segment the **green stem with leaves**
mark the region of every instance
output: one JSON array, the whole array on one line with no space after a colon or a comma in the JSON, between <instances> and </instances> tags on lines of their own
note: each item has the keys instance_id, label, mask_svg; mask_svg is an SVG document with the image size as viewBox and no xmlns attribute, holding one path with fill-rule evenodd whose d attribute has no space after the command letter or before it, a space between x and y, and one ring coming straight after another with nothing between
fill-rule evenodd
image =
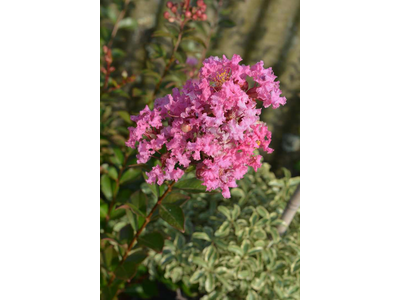
<instances>
[{"instance_id":1,"label":"green stem with leaves","mask_svg":"<svg viewBox=\"0 0 400 300\"><path fill-rule=\"evenodd\" d=\"M172 188L176 181L172 181L168 186L165 192L159 197L157 202L147 216L144 221L144 222L140 228L136 233L129 245L124 255L119 263L118 267L122 265L128 257L129 253L134 245L137 241L139 236L151 220L152 216L157 208L161 203L170 191L171 192ZM108 285L109 287L115 279L115 273L113 273L110 278Z\"/></svg>"},{"instance_id":2,"label":"green stem with leaves","mask_svg":"<svg viewBox=\"0 0 400 300\"><path fill-rule=\"evenodd\" d=\"M115 188L113 192L113 197L111 202L108 208L107 214L105 218L105 228L107 228L108 221L109 221L112 210L116 202L116 198L118 193L120 181L123 171L124 171L128 156L126 155L125 155L123 164L122 164L118 174L118 176L116 180L116 184Z\"/></svg>"},{"instance_id":3,"label":"green stem with leaves","mask_svg":"<svg viewBox=\"0 0 400 300\"><path fill-rule=\"evenodd\" d=\"M151 98L149 102L153 102L155 97L161 86L163 80L167 74L175 58L175 55L179 47L184 31L184 27L186 23L186 20L182 22L180 26L180 31L176 42L170 58L168 62L165 67L160 79L159 80L155 88Z\"/></svg>"}]
</instances>

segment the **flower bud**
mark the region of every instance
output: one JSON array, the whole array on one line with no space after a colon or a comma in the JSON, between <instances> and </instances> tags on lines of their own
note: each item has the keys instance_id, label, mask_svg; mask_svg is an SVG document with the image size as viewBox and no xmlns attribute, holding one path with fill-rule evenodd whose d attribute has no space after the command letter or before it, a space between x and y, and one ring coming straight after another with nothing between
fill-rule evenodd
<instances>
[{"instance_id":1,"label":"flower bud","mask_svg":"<svg viewBox=\"0 0 400 300\"><path fill-rule=\"evenodd\" d=\"M171 9L173 5L174 4L170 1L168 1L166 5L167 7Z\"/></svg>"},{"instance_id":2,"label":"flower bud","mask_svg":"<svg viewBox=\"0 0 400 300\"><path fill-rule=\"evenodd\" d=\"M174 13L174 15L177 11L177 7L175 6L174 5L171 9L172 13Z\"/></svg>"},{"instance_id":3,"label":"flower bud","mask_svg":"<svg viewBox=\"0 0 400 300\"><path fill-rule=\"evenodd\" d=\"M169 11L168 13L166 10L166 13L165 11L163 15L165 19L169 19L170 17Z\"/></svg>"},{"instance_id":4,"label":"flower bud","mask_svg":"<svg viewBox=\"0 0 400 300\"><path fill-rule=\"evenodd\" d=\"M192 14L191 13L190 11L186 11L185 13L185 17L188 18L190 18Z\"/></svg>"},{"instance_id":5,"label":"flower bud","mask_svg":"<svg viewBox=\"0 0 400 300\"><path fill-rule=\"evenodd\" d=\"M205 14L203 14L201 18L202 21L206 21L207 19L207 15Z\"/></svg>"}]
</instances>

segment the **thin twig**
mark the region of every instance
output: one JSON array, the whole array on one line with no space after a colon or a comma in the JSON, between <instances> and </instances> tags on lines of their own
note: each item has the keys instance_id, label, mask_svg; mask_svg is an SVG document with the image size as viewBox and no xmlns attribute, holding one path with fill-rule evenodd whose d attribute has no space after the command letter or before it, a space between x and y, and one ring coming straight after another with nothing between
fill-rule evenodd
<instances>
[{"instance_id":1,"label":"thin twig","mask_svg":"<svg viewBox=\"0 0 400 300\"><path fill-rule=\"evenodd\" d=\"M173 181L173 182L169 184L167 190L162 194L164 195L160 196L157 202L147 216L144 222L140 228L136 233L128 247L118 266L120 266L124 263L127 258L130 251L134 245L138 238L141 233L150 221L153 214L162 201L166 196L169 192L171 192L172 188L175 183L175 181ZM115 274L114 272L110 278L108 285L109 286L111 285L115 278Z\"/></svg>"},{"instance_id":2,"label":"thin twig","mask_svg":"<svg viewBox=\"0 0 400 300\"><path fill-rule=\"evenodd\" d=\"M119 22L122 20L126 13L127 7L129 3L132 0L125 0L123 9L121 10L120 14L119 14L115 24L112 31L110 40L108 44L108 47L111 48L111 46L119 28Z\"/></svg>"}]
</instances>

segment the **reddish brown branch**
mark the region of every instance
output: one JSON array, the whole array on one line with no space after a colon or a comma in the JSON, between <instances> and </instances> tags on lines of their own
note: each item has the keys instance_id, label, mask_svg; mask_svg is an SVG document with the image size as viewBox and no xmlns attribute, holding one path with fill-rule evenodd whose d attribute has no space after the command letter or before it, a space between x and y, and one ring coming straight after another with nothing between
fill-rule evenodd
<instances>
[{"instance_id":1,"label":"reddish brown branch","mask_svg":"<svg viewBox=\"0 0 400 300\"><path fill-rule=\"evenodd\" d=\"M127 249L118 266L120 266L124 263L127 258L130 251L134 245L138 238L141 233L150 221L152 216L157 208L161 203L162 201L166 196L172 189L172 188L175 183L175 181L173 181L170 185L169 183L167 190L162 194L164 195L160 196L157 202L147 216L143 224L140 228L136 233L129 245ZM115 273L113 273L109 281L108 286L110 286L115 279Z\"/></svg>"}]
</instances>

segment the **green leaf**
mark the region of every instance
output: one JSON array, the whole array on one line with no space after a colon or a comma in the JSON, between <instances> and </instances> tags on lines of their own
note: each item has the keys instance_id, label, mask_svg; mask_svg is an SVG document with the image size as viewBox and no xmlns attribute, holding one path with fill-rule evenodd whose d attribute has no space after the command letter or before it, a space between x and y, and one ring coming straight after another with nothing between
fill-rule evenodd
<instances>
[{"instance_id":1,"label":"green leaf","mask_svg":"<svg viewBox=\"0 0 400 300\"><path fill-rule=\"evenodd\" d=\"M178 233L177 232L174 242L174 246L178 249L182 249L184 247L185 243L185 238L182 234Z\"/></svg>"},{"instance_id":2,"label":"green leaf","mask_svg":"<svg viewBox=\"0 0 400 300\"><path fill-rule=\"evenodd\" d=\"M152 37L168 37L173 38L173 35L168 32L163 31L159 30L157 31L155 31L152 35Z\"/></svg>"},{"instance_id":3,"label":"green leaf","mask_svg":"<svg viewBox=\"0 0 400 300\"><path fill-rule=\"evenodd\" d=\"M240 207L236 204L234 204L234 207L232 211L232 219L234 220L238 218L241 212Z\"/></svg>"},{"instance_id":4,"label":"green leaf","mask_svg":"<svg viewBox=\"0 0 400 300\"><path fill-rule=\"evenodd\" d=\"M117 112L118 114L126 123L131 124L133 123L130 118L130 116L128 112L124 111L119 111Z\"/></svg>"},{"instance_id":5,"label":"green leaf","mask_svg":"<svg viewBox=\"0 0 400 300\"><path fill-rule=\"evenodd\" d=\"M197 239L202 239L207 241L211 241L210 237L205 233L203 232L195 232L192 234L192 238Z\"/></svg>"},{"instance_id":6,"label":"green leaf","mask_svg":"<svg viewBox=\"0 0 400 300\"><path fill-rule=\"evenodd\" d=\"M256 290L258 291L262 289L263 288L265 284L265 280L267 276L267 274L268 273L264 272L258 277L254 278L254 279L251 284L251 287Z\"/></svg>"},{"instance_id":7,"label":"green leaf","mask_svg":"<svg viewBox=\"0 0 400 300\"><path fill-rule=\"evenodd\" d=\"M109 167L107 175L108 173L109 177L113 178L111 179L117 180L118 176L118 173L115 167Z\"/></svg>"},{"instance_id":8,"label":"green leaf","mask_svg":"<svg viewBox=\"0 0 400 300\"><path fill-rule=\"evenodd\" d=\"M137 21L129 17L128 17L123 19L119 22L118 27L120 29L125 29L134 30L137 26Z\"/></svg>"},{"instance_id":9,"label":"green leaf","mask_svg":"<svg viewBox=\"0 0 400 300\"><path fill-rule=\"evenodd\" d=\"M297 186L300 182L300 177L292 177L294 178L290 178L289 183L290 186Z\"/></svg>"},{"instance_id":10,"label":"green leaf","mask_svg":"<svg viewBox=\"0 0 400 300\"><path fill-rule=\"evenodd\" d=\"M113 194L111 182L110 178L107 174L103 174L101 177L101 190L107 199L111 201L113 196Z\"/></svg>"},{"instance_id":11,"label":"green leaf","mask_svg":"<svg viewBox=\"0 0 400 300\"><path fill-rule=\"evenodd\" d=\"M138 264L140 264L147 256L147 255L144 251L140 250L132 254L127 257L126 262L132 262Z\"/></svg>"},{"instance_id":12,"label":"green leaf","mask_svg":"<svg viewBox=\"0 0 400 300\"><path fill-rule=\"evenodd\" d=\"M222 19L219 23L218 25L221 27L226 28L231 28L237 25L236 24L234 21L233 21L229 19Z\"/></svg>"},{"instance_id":13,"label":"green leaf","mask_svg":"<svg viewBox=\"0 0 400 300\"><path fill-rule=\"evenodd\" d=\"M194 261L192 262L198 265L206 268L208 267L206 262L201 258L196 256L197 257L194 257L192 261Z\"/></svg>"},{"instance_id":14,"label":"green leaf","mask_svg":"<svg viewBox=\"0 0 400 300\"><path fill-rule=\"evenodd\" d=\"M189 281L191 282L189 283L197 283L200 278L204 276L205 273L204 270L198 270L194 272L192 276L191 276Z\"/></svg>"},{"instance_id":15,"label":"green leaf","mask_svg":"<svg viewBox=\"0 0 400 300\"><path fill-rule=\"evenodd\" d=\"M242 249L239 246L235 245L230 245L227 247L227 251L228 250L240 256L244 256L242 255L244 254Z\"/></svg>"},{"instance_id":16,"label":"green leaf","mask_svg":"<svg viewBox=\"0 0 400 300\"><path fill-rule=\"evenodd\" d=\"M257 295L254 291L250 290L246 298L246 300L256 300L258 299Z\"/></svg>"},{"instance_id":17,"label":"green leaf","mask_svg":"<svg viewBox=\"0 0 400 300\"><path fill-rule=\"evenodd\" d=\"M253 255L257 253L259 253L264 249L261 247L255 247L253 248L248 251L248 255Z\"/></svg>"},{"instance_id":18,"label":"green leaf","mask_svg":"<svg viewBox=\"0 0 400 300\"><path fill-rule=\"evenodd\" d=\"M244 254L246 254L249 249L250 245L250 241L248 240L244 240L241 246L242 249Z\"/></svg>"},{"instance_id":19,"label":"green leaf","mask_svg":"<svg viewBox=\"0 0 400 300\"><path fill-rule=\"evenodd\" d=\"M118 165L122 165L124 161L124 155L121 150L117 147L113 147L113 149L116 161Z\"/></svg>"},{"instance_id":20,"label":"green leaf","mask_svg":"<svg viewBox=\"0 0 400 300\"><path fill-rule=\"evenodd\" d=\"M256 222L257 222L259 218L257 214L255 213L254 212L250 218L250 225L253 226L254 226Z\"/></svg>"},{"instance_id":21,"label":"green leaf","mask_svg":"<svg viewBox=\"0 0 400 300\"><path fill-rule=\"evenodd\" d=\"M129 207L138 217L138 227L140 228L144 222L145 218L146 218L147 204L147 197L142 191L138 191L131 195L128 203L127 203Z\"/></svg>"},{"instance_id":22,"label":"green leaf","mask_svg":"<svg viewBox=\"0 0 400 300\"><path fill-rule=\"evenodd\" d=\"M173 193L169 193L163 201L164 204L168 203L178 205L180 206L184 204L190 197L186 195L180 193L172 192Z\"/></svg>"},{"instance_id":23,"label":"green leaf","mask_svg":"<svg viewBox=\"0 0 400 300\"><path fill-rule=\"evenodd\" d=\"M238 279L245 280L243 279L248 279L250 277L251 273L250 274L249 270L243 270L239 272L238 273Z\"/></svg>"},{"instance_id":24,"label":"green leaf","mask_svg":"<svg viewBox=\"0 0 400 300\"><path fill-rule=\"evenodd\" d=\"M213 266L217 258L217 252L214 246L210 245L212 246L209 246L203 250L204 252L205 261L210 265L208 266Z\"/></svg>"},{"instance_id":25,"label":"green leaf","mask_svg":"<svg viewBox=\"0 0 400 300\"><path fill-rule=\"evenodd\" d=\"M274 242L278 242L280 240L280 236L276 228L271 228L270 231L271 234L274 241Z\"/></svg>"},{"instance_id":26,"label":"green leaf","mask_svg":"<svg viewBox=\"0 0 400 300\"><path fill-rule=\"evenodd\" d=\"M225 237L229 235L230 231L230 223L229 221L225 221L218 229L215 233L215 236L220 237Z\"/></svg>"},{"instance_id":27,"label":"green leaf","mask_svg":"<svg viewBox=\"0 0 400 300\"><path fill-rule=\"evenodd\" d=\"M263 218L269 219L269 213L265 208L261 206L257 206L256 210L259 215Z\"/></svg>"},{"instance_id":28,"label":"green leaf","mask_svg":"<svg viewBox=\"0 0 400 300\"><path fill-rule=\"evenodd\" d=\"M164 244L164 240L162 235L160 233L156 232L152 232L152 233L147 234L139 237L138 240L139 244L143 245L156 251L157 252L161 252L163 248Z\"/></svg>"},{"instance_id":29,"label":"green leaf","mask_svg":"<svg viewBox=\"0 0 400 300\"><path fill-rule=\"evenodd\" d=\"M127 209L126 210L126 214L129 222L132 228L136 233L138 229L136 224L135 221L134 216L131 210Z\"/></svg>"},{"instance_id":30,"label":"green leaf","mask_svg":"<svg viewBox=\"0 0 400 300\"><path fill-rule=\"evenodd\" d=\"M115 58L120 58L125 56L126 54L126 52L121 49L117 48L113 48L112 51L112 57Z\"/></svg>"},{"instance_id":31,"label":"green leaf","mask_svg":"<svg viewBox=\"0 0 400 300\"><path fill-rule=\"evenodd\" d=\"M205 43L201 38L194 36L187 36L181 39L184 40L191 40L196 42L203 46L204 48L208 48L207 47Z\"/></svg>"},{"instance_id":32,"label":"green leaf","mask_svg":"<svg viewBox=\"0 0 400 300\"><path fill-rule=\"evenodd\" d=\"M219 211L226 216L228 220L231 220L232 219L231 214L228 208L224 206L218 206L217 210L218 208L218 212Z\"/></svg>"},{"instance_id":33,"label":"green leaf","mask_svg":"<svg viewBox=\"0 0 400 300\"><path fill-rule=\"evenodd\" d=\"M219 282L221 282L225 288L229 291L231 291L233 288L234 287L230 284L228 282L223 276L217 275L216 276Z\"/></svg>"},{"instance_id":34,"label":"green leaf","mask_svg":"<svg viewBox=\"0 0 400 300\"><path fill-rule=\"evenodd\" d=\"M129 168L129 169L125 171L122 175L120 179L120 183L121 185L125 183L133 180L139 177L141 173L141 170L136 168Z\"/></svg>"},{"instance_id":35,"label":"green leaf","mask_svg":"<svg viewBox=\"0 0 400 300\"><path fill-rule=\"evenodd\" d=\"M118 285L114 284L110 286L106 286L101 289L101 299L108 300L113 300L118 290Z\"/></svg>"},{"instance_id":36,"label":"green leaf","mask_svg":"<svg viewBox=\"0 0 400 300\"><path fill-rule=\"evenodd\" d=\"M115 273L116 277L123 280L128 280L130 279L136 274L138 265L134 262L127 262L127 261L124 263L120 266L119 265L115 271Z\"/></svg>"},{"instance_id":37,"label":"green leaf","mask_svg":"<svg viewBox=\"0 0 400 300\"><path fill-rule=\"evenodd\" d=\"M205 192L206 188L206 187L202 185L202 181L201 181L196 178L192 178L190 179L182 180L176 183L174 186L175 189L179 189L192 193L201 193Z\"/></svg>"},{"instance_id":38,"label":"green leaf","mask_svg":"<svg viewBox=\"0 0 400 300\"><path fill-rule=\"evenodd\" d=\"M159 213L162 219L163 219L172 226L182 232L184 232L184 216L183 211L181 207L173 204L161 204L160 206Z\"/></svg>"},{"instance_id":39,"label":"green leaf","mask_svg":"<svg viewBox=\"0 0 400 300\"><path fill-rule=\"evenodd\" d=\"M106 217L108 210L108 204L106 203L102 203L100 206L100 218L103 219Z\"/></svg>"},{"instance_id":40,"label":"green leaf","mask_svg":"<svg viewBox=\"0 0 400 300\"><path fill-rule=\"evenodd\" d=\"M205 288L208 293L212 292L214 290L215 286L215 280L213 275L209 273L208 272L205 284Z\"/></svg>"}]
</instances>

